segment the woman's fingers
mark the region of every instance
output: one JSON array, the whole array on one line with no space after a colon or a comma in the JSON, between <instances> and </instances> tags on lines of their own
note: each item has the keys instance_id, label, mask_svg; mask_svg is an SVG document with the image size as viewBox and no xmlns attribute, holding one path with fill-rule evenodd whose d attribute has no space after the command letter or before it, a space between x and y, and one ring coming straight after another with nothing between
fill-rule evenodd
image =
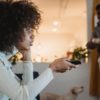
<instances>
[{"instance_id":1,"label":"woman's fingers","mask_svg":"<svg viewBox=\"0 0 100 100\"><path fill-rule=\"evenodd\" d=\"M65 58L63 59L65 64L68 65L70 66L68 67L75 68L76 68L76 65L71 63L72 62L70 62Z\"/></svg>"},{"instance_id":2,"label":"woman's fingers","mask_svg":"<svg viewBox=\"0 0 100 100\"><path fill-rule=\"evenodd\" d=\"M54 60L50 65L49 67L54 71L57 72L61 72L62 73L66 71L67 70L71 70L72 68L76 68L78 66L74 64L73 64L70 62L65 58L61 58Z\"/></svg>"}]
</instances>

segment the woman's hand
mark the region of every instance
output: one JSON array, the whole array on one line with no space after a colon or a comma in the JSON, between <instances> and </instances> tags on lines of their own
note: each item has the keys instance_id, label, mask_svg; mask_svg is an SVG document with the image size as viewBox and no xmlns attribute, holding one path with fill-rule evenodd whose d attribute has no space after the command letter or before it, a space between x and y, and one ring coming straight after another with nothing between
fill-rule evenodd
<instances>
[{"instance_id":1,"label":"woman's hand","mask_svg":"<svg viewBox=\"0 0 100 100\"><path fill-rule=\"evenodd\" d=\"M68 62L66 58L61 58L54 60L49 66L53 72L61 72L62 73L66 71L67 70L71 70L72 68L76 68L76 65L72 64L69 62Z\"/></svg>"},{"instance_id":2,"label":"woman's hand","mask_svg":"<svg viewBox=\"0 0 100 100\"><path fill-rule=\"evenodd\" d=\"M30 49L26 50L28 49L20 49L19 51L22 55L23 56L22 59L24 61L31 61L31 50Z\"/></svg>"}]
</instances>

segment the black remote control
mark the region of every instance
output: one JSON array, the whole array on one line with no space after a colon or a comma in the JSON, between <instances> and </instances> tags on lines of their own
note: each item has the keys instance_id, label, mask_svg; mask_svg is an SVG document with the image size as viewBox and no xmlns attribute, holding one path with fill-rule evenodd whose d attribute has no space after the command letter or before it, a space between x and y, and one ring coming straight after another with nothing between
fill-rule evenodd
<instances>
[{"instance_id":1,"label":"black remote control","mask_svg":"<svg viewBox=\"0 0 100 100\"><path fill-rule=\"evenodd\" d=\"M77 65L81 64L81 61L77 60L65 60L73 64Z\"/></svg>"}]
</instances>

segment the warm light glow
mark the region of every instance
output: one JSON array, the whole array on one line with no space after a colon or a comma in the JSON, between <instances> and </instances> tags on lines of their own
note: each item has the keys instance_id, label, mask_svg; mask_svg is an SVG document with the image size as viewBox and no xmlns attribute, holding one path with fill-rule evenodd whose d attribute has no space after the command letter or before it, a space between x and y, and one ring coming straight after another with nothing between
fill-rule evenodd
<instances>
[{"instance_id":1,"label":"warm light glow","mask_svg":"<svg viewBox=\"0 0 100 100\"><path fill-rule=\"evenodd\" d=\"M43 12L42 15L42 22L40 25L38 32L40 33L38 37L35 38L32 49L32 57L33 61L46 62L50 62L60 57L66 57L67 52L72 51L73 51L74 48L79 47L85 47L85 46L87 42L87 16L86 11L87 13L86 4L86 0L79 0L79 2L75 2L75 0L71 0L66 7L59 3L63 2L63 0L60 0L60 2L56 0L43 1L41 0L35 0L36 3Z\"/></svg>"},{"instance_id":2,"label":"warm light glow","mask_svg":"<svg viewBox=\"0 0 100 100\"><path fill-rule=\"evenodd\" d=\"M66 57L67 55L65 54L69 51L74 51L72 50L78 46L80 46L84 47L87 41L86 42L86 37L87 35L83 33L82 32L83 36L79 38L80 37L76 37L75 39L75 35L77 35L73 33L71 34L40 34L39 38L39 42L38 39L35 39L34 44L33 42L32 53L32 59L38 59L35 61L40 62L50 62L57 58L62 57ZM78 36L80 36L80 34L78 31ZM38 55L40 56L37 56Z\"/></svg>"},{"instance_id":3,"label":"warm light glow","mask_svg":"<svg viewBox=\"0 0 100 100\"><path fill-rule=\"evenodd\" d=\"M54 21L53 24L54 26L58 26L59 24L59 22L58 21Z\"/></svg>"},{"instance_id":4,"label":"warm light glow","mask_svg":"<svg viewBox=\"0 0 100 100\"><path fill-rule=\"evenodd\" d=\"M53 27L52 31L55 32L59 31L58 30L58 28L57 27Z\"/></svg>"},{"instance_id":5,"label":"warm light glow","mask_svg":"<svg viewBox=\"0 0 100 100\"><path fill-rule=\"evenodd\" d=\"M59 22L58 21L54 21L53 24L52 28L53 26L52 31L55 32L59 31Z\"/></svg>"},{"instance_id":6,"label":"warm light glow","mask_svg":"<svg viewBox=\"0 0 100 100\"><path fill-rule=\"evenodd\" d=\"M41 56L39 55L37 55L35 59L35 62L41 62Z\"/></svg>"}]
</instances>

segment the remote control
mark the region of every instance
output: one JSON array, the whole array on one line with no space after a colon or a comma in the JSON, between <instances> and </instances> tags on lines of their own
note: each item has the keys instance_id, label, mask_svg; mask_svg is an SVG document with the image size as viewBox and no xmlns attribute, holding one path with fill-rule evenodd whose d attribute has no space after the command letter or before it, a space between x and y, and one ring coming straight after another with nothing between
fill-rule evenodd
<instances>
[{"instance_id":1,"label":"remote control","mask_svg":"<svg viewBox=\"0 0 100 100\"><path fill-rule=\"evenodd\" d=\"M71 61L67 60L69 62L73 64L77 65L81 64L81 61L77 60L69 60Z\"/></svg>"}]
</instances>

